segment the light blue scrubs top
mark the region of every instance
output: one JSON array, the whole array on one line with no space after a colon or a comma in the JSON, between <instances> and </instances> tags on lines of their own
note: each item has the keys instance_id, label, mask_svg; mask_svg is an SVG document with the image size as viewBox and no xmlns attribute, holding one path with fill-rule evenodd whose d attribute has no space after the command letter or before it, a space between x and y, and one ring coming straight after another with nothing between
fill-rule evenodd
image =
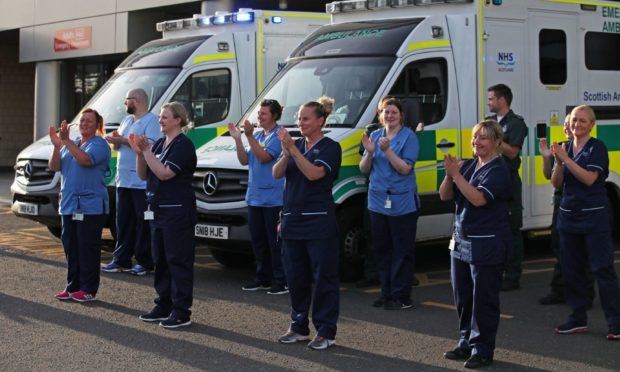
<instances>
[{"instance_id":1,"label":"light blue scrubs top","mask_svg":"<svg viewBox=\"0 0 620 372\"><path fill-rule=\"evenodd\" d=\"M129 145L121 145L118 149L116 184L117 187L141 189L146 189L146 181L141 180L137 175L136 170L136 155ZM131 134L145 135L151 144L162 136L157 116L150 111L134 122L133 115L129 115L123 119L117 133L126 138Z\"/></svg>"},{"instance_id":2,"label":"light blue scrubs top","mask_svg":"<svg viewBox=\"0 0 620 372\"><path fill-rule=\"evenodd\" d=\"M80 146L81 150L87 153L90 158L91 166L86 167L79 164L65 146L60 149L61 169L61 199L59 209L60 215L70 215L77 211L87 215L99 215L109 213L109 200L105 182L105 176L111 156L109 144L101 137L96 136ZM79 146L80 138L76 138L75 143Z\"/></svg>"},{"instance_id":3,"label":"light blue scrubs top","mask_svg":"<svg viewBox=\"0 0 620 372\"><path fill-rule=\"evenodd\" d=\"M246 147L248 158L249 175L246 199L248 205L256 207L279 207L283 205L284 178L278 179L274 179L272 175L272 168L282 153L281 142L277 136L276 132L279 127L277 124L267 135L263 130L257 131L253 134L261 147L271 155L272 160L266 163L261 163L250 148Z\"/></svg>"},{"instance_id":4,"label":"light blue scrubs top","mask_svg":"<svg viewBox=\"0 0 620 372\"><path fill-rule=\"evenodd\" d=\"M403 177L389 162L385 154L380 148L378 142L379 138L385 136L385 129L381 128L372 132L370 136L376 148L373 155L368 196L368 207L370 211L390 216L398 216L414 212L419 209L415 170ZM416 134L410 129L403 126L390 142L390 149L408 164L414 167L419 153L419 144Z\"/></svg>"}]
</instances>

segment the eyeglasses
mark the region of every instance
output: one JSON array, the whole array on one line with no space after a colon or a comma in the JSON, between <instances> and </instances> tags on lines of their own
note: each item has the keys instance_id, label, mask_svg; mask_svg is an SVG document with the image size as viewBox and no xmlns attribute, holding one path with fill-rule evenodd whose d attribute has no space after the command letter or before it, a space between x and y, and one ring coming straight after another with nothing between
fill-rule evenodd
<instances>
[{"instance_id":1,"label":"eyeglasses","mask_svg":"<svg viewBox=\"0 0 620 372\"><path fill-rule=\"evenodd\" d=\"M135 97L127 97L126 96L125 101L134 100L137 98Z\"/></svg>"}]
</instances>

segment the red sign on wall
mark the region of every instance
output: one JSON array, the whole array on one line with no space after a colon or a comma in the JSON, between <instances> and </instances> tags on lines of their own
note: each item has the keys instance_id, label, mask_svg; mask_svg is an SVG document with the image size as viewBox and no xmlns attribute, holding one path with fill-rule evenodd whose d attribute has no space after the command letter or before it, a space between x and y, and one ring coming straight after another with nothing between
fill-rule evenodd
<instances>
[{"instance_id":1,"label":"red sign on wall","mask_svg":"<svg viewBox=\"0 0 620 372\"><path fill-rule=\"evenodd\" d=\"M83 27L79 27L55 31L54 36L54 52L60 52L79 49L90 48L92 39L92 26L85 26Z\"/></svg>"}]
</instances>

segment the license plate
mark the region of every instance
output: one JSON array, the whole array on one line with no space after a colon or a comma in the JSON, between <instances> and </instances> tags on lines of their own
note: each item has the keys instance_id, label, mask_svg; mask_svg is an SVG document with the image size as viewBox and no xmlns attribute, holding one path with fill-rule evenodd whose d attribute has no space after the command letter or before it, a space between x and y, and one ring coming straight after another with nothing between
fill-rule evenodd
<instances>
[{"instance_id":1,"label":"license plate","mask_svg":"<svg viewBox=\"0 0 620 372\"><path fill-rule=\"evenodd\" d=\"M195 235L196 237L216 239L220 239L224 240L228 239L228 226L214 225L197 224L195 227Z\"/></svg>"},{"instance_id":2,"label":"license plate","mask_svg":"<svg viewBox=\"0 0 620 372\"><path fill-rule=\"evenodd\" d=\"M38 205L34 204L19 202L18 207L19 205L19 213L29 215L38 215Z\"/></svg>"}]
</instances>

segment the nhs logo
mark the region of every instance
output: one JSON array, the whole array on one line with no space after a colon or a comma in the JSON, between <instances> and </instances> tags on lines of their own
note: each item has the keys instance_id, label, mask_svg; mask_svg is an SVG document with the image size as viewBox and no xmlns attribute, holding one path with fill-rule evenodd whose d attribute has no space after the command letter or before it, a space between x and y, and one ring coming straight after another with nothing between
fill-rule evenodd
<instances>
[{"instance_id":1,"label":"nhs logo","mask_svg":"<svg viewBox=\"0 0 620 372\"><path fill-rule=\"evenodd\" d=\"M495 60L498 68L498 72L514 72L514 69L517 62L517 58L516 53L509 51L501 51L497 53Z\"/></svg>"}]
</instances>

